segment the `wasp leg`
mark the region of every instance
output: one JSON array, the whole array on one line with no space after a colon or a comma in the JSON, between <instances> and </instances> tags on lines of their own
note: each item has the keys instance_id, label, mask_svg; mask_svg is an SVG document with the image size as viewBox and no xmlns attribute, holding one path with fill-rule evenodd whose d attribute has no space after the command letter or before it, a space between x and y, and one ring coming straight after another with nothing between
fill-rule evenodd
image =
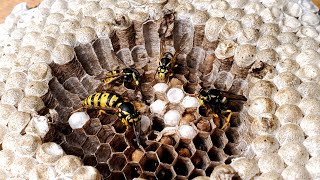
<instances>
[{"instance_id":1,"label":"wasp leg","mask_svg":"<svg viewBox=\"0 0 320 180\"><path fill-rule=\"evenodd\" d=\"M225 128L229 125L232 114L233 114L231 110L227 110L222 113L229 113L229 114L226 120L224 125L223 125L221 129L224 130L225 130Z\"/></svg>"},{"instance_id":2,"label":"wasp leg","mask_svg":"<svg viewBox=\"0 0 320 180\"><path fill-rule=\"evenodd\" d=\"M127 129L129 128L129 124L125 118L121 118L123 119L121 120L124 125L125 125Z\"/></svg>"},{"instance_id":3,"label":"wasp leg","mask_svg":"<svg viewBox=\"0 0 320 180\"><path fill-rule=\"evenodd\" d=\"M97 117L98 118L102 116L103 114L107 114L105 110L99 110Z\"/></svg>"},{"instance_id":4,"label":"wasp leg","mask_svg":"<svg viewBox=\"0 0 320 180\"><path fill-rule=\"evenodd\" d=\"M77 112L82 109L86 110L86 108L82 107L79 108L71 112L72 115L74 113Z\"/></svg>"}]
</instances>

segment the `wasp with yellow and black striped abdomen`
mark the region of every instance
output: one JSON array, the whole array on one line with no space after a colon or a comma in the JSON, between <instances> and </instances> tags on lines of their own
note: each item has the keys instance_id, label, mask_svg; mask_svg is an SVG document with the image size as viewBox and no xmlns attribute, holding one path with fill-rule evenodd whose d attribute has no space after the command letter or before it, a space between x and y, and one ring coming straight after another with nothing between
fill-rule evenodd
<instances>
[{"instance_id":1,"label":"wasp with yellow and black striped abdomen","mask_svg":"<svg viewBox=\"0 0 320 180\"><path fill-rule=\"evenodd\" d=\"M158 68L156 70L155 77L157 76L160 81L165 81L165 80L169 81L169 78L173 76L174 74L174 68L177 67L176 63L176 59L179 54L185 49L181 46L185 45L187 37L186 39L187 33L182 36L179 48L176 50L174 54L171 53L166 51L165 44L165 40L169 37L173 35L173 32L175 20L175 13L170 11L166 13L165 13L164 17L163 17L159 28L158 31L160 39L160 59Z\"/></svg>"},{"instance_id":2,"label":"wasp with yellow and black striped abdomen","mask_svg":"<svg viewBox=\"0 0 320 180\"><path fill-rule=\"evenodd\" d=\"M158 68L157 68L155 76L157 76L160 80L161 81L165 81L165 80L169 81L169 78L173 76L174 74L174 68L178 67L177 66L176 61L177 56L185 49L181 47L186 44L182 43L181 43L179 48L178 48L174 54L173 54L169 52L165 52L165 40L163 39L161 39L160 44L160 59ZM187 34L185 34L182 38L181 40L185 41Z\"/></svg>"},{"instance_id":3,"label":"wasp with yellow and black striped abdomen","mask_svg":"<svg viewBox=\"0 0 320 180\"><path fill-rule=\"evenodd\" d=\"M140 73L134 68L123 68L125 69L118 70L114 70L107 73L103 78L104 83L107 84L121 85L127 88L132 89L136 89L140 84Z\"/></svg>"},{"instance_id":4,"label":"wasp with yellow and black striped abdomen","mask_svg":"<svg viewBox=\"0 0 320 180\"><path fill-rule=\"evenodd\" d=\"M138 146L140 146L140 131L141 115L139 111L138 112L133 104L133 103L127 101L119 95L115 93L103 92L99 93L97 93L90 95L86 98L83 101L82 107L86 109L99 109L99 112L98 117L102 115L107 113L107 111L116 114L121 120L124 126L125 125L127 129L128 128L132 125Z\"/></svg>"},{"instance_id":5,"label":"wasp with yellow and black striped abdomen","mask_svg":"<svg viewBox=\"0 0 320 180\"><path fill-rule=\"evenodd\" d=\"M246 97L228 92L219 90L217 89L201 89L198 95L199 101L205 112L201 114L203 114L206 116L211 116L220 120L221 122L225 116L225 114L227 115L222 126L220 122L217 122L219 127L223 130L229 125L231 117L233 112L230 109L227 104L227 101L231 100L242 101L247 101Z\"/></svg>"}]
</instances>

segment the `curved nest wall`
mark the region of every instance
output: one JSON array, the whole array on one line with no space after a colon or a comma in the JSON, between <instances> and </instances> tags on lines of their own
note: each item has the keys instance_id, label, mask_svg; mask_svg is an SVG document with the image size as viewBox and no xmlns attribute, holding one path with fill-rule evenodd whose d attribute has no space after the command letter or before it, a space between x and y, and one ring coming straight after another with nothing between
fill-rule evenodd
<instances>
[{"instance_id":1,"label":"curved nest wall","mask_svg":"<svg viewBox=\"0 0 320 180\"><path fill-rule=\"evenodd\" d=\"M317 168L319 158L318 115L320 107L318 23L319 19L312 4L287 1L275 2L263 1L259 2L242 0L234 1L118 1L58 1L45 1L36 9L10 15L1 29L3 44L0 48L0 93L1 97L0 112L0 140L2 147L0 158L6 165L0 165L0 177L50 179L48 178L121 179L143 178L148 179L190 179L200 176L208 176L212 179L250 179L254 177L261 179L293 178L307 179L320 177ZM97 119L97 111L89 110L85 113L74 113L81 105L82 100L90 94L106 90L112 91L129 98L143 115L141 130L142 148L135 145L133 128L126 129L116 115L107 114ZM233 112L230 124L225 131L220 129L221 125L217 119L201 116L198 101L194 96L203 87L210 87L248 97L248 102L228 101L228 106ZM166 50L173 53L181 48L173 78L167 83L161 83L154 79L160 53L160 43L159 32L163 32L166 27ZM132 90L120 86L104 85L100 78L107 72L132 66L142 74L140 89ZM165 13L175 12L175 19L166 26L161 25ZM67 122L73 113L73 123Z\"/></svg>"},{"instance_id":2,"label":"curved nest wall","mask_svg":"<svg viewBox=\"0 0 320 180\"><path fill-rule=\"evenodd\" d=\"M249 118L245 111L240 112L242 108L242 103L238 101L230 103L229 107L235 112L231 121L231 125L226 132L217 128L212 119L203 117L193 108L187 108L182 103L182 98L176 102L169 102L166 90L159 92L153 88L157 81L154 77L160 53L160 41L158 32L162 18L156 21L141 22L124 20L125 26L115 30L107 37L95 39L87 43L83 43L70 50L72 57L70 62L61 65L52 61L50 65L54 78L49 81L49 94L45 95L43 99L46 107L56 110L58 116L52 119L51 128L44 141L55 142L61 145L65 152L82 158L84 164L96 167L105 178L115 179L141 177L148 179L152 178L165 179L184 178L210 175L214 167L222 163L230 163L232 158L239 156L247 148L240 143L248 143L239 136L245 132L244 118ZM220 40L209 42L203 33L205 25L193 26L191 20L176 20L172 26L172 32L167 39L167 48L169 52L179 48L183 49L178 58L174 77L167 88L177 88L183 90L183 96L199 92L202 84L207 87L213 87L238 94L246 92L247 84L245 79L248 75L250 67L241 68L235 64L232 55L226 59L218 59L213 51L220 45L229 43L237 44L232 41L225 42ZM97 120L95 112L89 113L91 118L82 128L72 130L68 122L71 112L79 108L80 101L98 89L116 92L129 99L140 103L140 111L152 121L143 133L143 147L140 151L143 155L140 161L132 160L133 153L137 152L137 148L132 130L126 130L120 121L113 115L107 115ZM119 86L111 86L106 87L102 81L96 79L103 73L125 67L134 67L143 74L141 80L141 88L138 92ZM176 126L189 125L196 133L189 138L180 137L180 134L174 131L164 133L169 135L165 135L161 133L166 126L163 113L150 111L148 106L158 100L167 103L165 111L178 110L183 119ZM263 69L250 73L252 75L261 74ZM60 48L67 48L62 44ZM117 52L114 58L113 51Z\"/></svg>"}]
</instances>

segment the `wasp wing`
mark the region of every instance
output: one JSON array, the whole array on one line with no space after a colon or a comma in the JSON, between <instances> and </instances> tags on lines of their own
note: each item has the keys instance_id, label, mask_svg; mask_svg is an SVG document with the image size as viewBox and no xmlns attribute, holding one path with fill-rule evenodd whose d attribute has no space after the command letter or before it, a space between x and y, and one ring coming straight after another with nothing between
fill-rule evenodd
<instances>
[{"instance_id":1,"label":"wasp wing","mask_svg":"<svg viewBox=\"0 0 320 180\"><path fill-rule=\"evenodd\" d=\"M230 92L224 91L220 91L222 96L227 98L229 100L236 100L243 101L247 101L247 98L246 97L242 95L238 95Z\"/></svg>"},{"instance_id":2,"label":"wasp wing","mask_svg":"<svg viewBox=\"0 0 320 180\"><path fill-rule=\"evenodd\" d=\"M134 122L133 128L136 140L138 146L141 146L140 138L141 128L141 122L139 121L135 123Z\"/></svg>"},{"instance_id":3,"label":"wasp wing","mask_svg":"<svg viewBox=\"0 0 320 180\"><path fill-rule=\"evenodd\" d=\"M186 47L187 39L188 41L188 35L189 37L188 33L185 33L181 38L180 42L180 46L179 47L175 52L173 56L172 61L173 66L175 65L176 59L178 55L182 52L183 52Z\"/></svg>"}]
</instances>

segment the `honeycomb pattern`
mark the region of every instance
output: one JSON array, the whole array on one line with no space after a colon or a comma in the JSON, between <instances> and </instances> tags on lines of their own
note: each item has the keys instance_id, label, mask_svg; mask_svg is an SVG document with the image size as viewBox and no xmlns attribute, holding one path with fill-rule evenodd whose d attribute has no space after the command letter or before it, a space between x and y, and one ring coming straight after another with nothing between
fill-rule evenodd
<instances>
[{"instance_id":1,"label":"honeycomb pattern","mask_svg":"<svg viewBox=\"0 0 320 180\"><path fill-rule=\"evenodd\" d=\"M143 146L141 157L133 157L138 149L134 140L133 128L127 130L115 115L107 115L97 119L97 112L93 110L87 111L91 118L82 128L73 130L67 123L68 118L73 110L79 108L80 100L96 90L103 83L93 78L100 74L118 67L124 67L130 65L132 59L139 70L144 71L140 93L120 87L109 87L113 90L134 101L140 101L145 105L149 105L162 95L156 95L152 89L154 83L154 69L158 65L154 63L157 59L159 47L149 44L151 42L136 42L131 40L140 37L131 37L136 29L129 28L124 30L119 30L109 39L98 39L90 44L81 44L75 48L75 58L66 65L50 64L55 78L49 82L51 97L44 100L47 107L54 109L59 113L58 117L52 118L51 131L46 137L46 141L54 141L61 144L66 153L81 157L84 164L96 167L105 179L131 179L138 177L149 179L185 179L205 175L210 175L214 168L221 164L230 164L231 160L240 155L241 149L237 148L240 138L242 122L242 102L231 102L229 107L235 112L232 116L230 126L226 132L217 128L219 122L214 119L199 116L198 110L179 108L184 111L182 117L194 119L189 124L196 128L197 134L193 139L184 139L176 134L170 135L164 135L158 140L158 135L165 127L164 120L160 117L150 113L147 108L143 114L149 117L152 123L148 131L142 133ZM216 88L237 93L245 91L242 82L248 75L247 71L235 66L231 57L225 62L216 58L214 54L205 55L205 50L215 49L218 42L208 42L203 36L201 44L204 49L192 46L192 38L198 38L204 27L199 28L191 36L190 43L186 43L188 51L177 58L178 67L174 77L168 85L172 86L181 87L185 93L195 94L202 86L214 84ZM158 37L157 30L160 22L149 22L141 27L154 31L144 34L136 34L136 36L145 36L144 39ZM109 57L112 51L111 47L103 45L111 42L119 58L123 58L122 64L112 60L106 61L105 57ZM176 21L175 26L177 37L182 37L180 30L185 28L190 29L190 22ZM167 41L168 48L176 47L180 43L174 38ZM192 73L196 71L204 75L199 78ZM205 69L208 62L214 69ZM68 83L71 78L78 83ZM215 78L205 78L216 74ZM139 50L141 54L134 54ZM168 109L174 106L169 105Z\"/></svg>"}]
</instances>

